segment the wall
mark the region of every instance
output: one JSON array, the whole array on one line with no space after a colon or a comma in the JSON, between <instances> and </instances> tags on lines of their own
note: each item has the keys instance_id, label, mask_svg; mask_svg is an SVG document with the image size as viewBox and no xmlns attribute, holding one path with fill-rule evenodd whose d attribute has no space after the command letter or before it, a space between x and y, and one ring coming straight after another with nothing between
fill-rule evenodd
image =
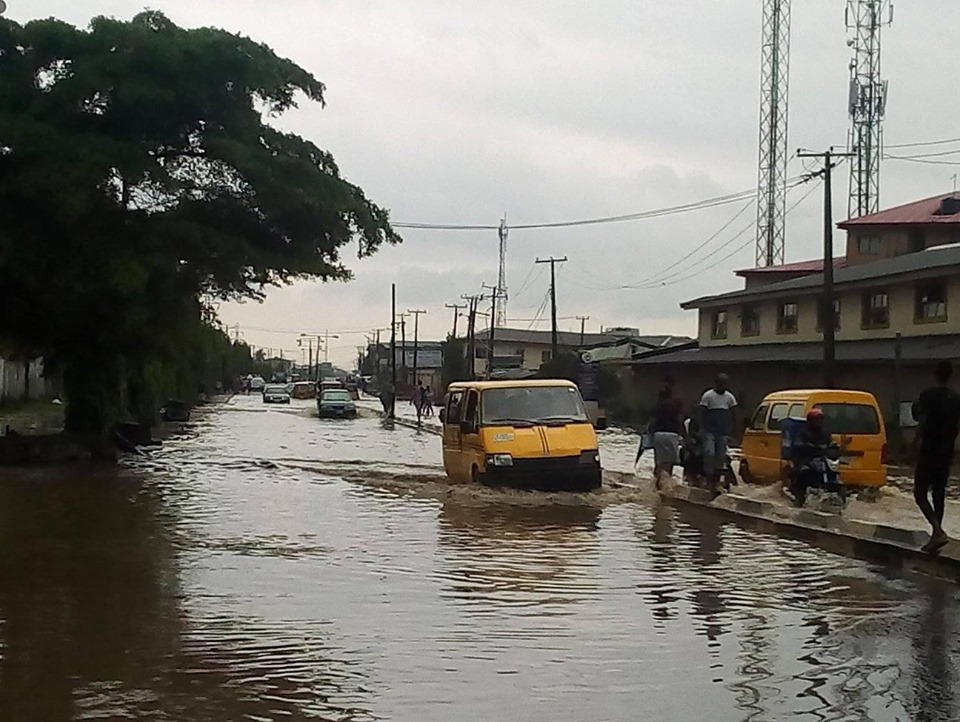
<instances>
[{"instance_id":1,"label":"wall","mask_svg":"<svg viewBox=\"0 0 960 722\"><path fill-rule=\"evenodd\" d=\"M840 303L840 327L835 335L838 341L894 337L899 332L905 336L922 336L948 334L960 334L960 277L954 276L947 279L947 321L916 323L914 319L915 311L915 297L917 282L879 283L871 288L887 289L890 320L889 327L882 329L865 329L861 327L863 288L837 293ZM817 329L817 313L818 297L811 295L795 297L799 310L797 333L783 334L776 332L777 316L780 303L790 299L786 297L752 304L758 310L760 318L760 333L755 336L742 337L740 319L742 308L740 304L728 306L728 333L726 339L711 339L712 316L716 309L699 309L699 338L701 346L739 345L799 342L819 342L823 336Z\"/></svg>"},{"instance_id":2,"label":"wall","mask_svg":"<svg viewBox=\"0 0 960 722\"><path fill-rule=\"evenodd\" d=\"M847 234L846 258L849 265L855 265L898 256L914 251L911 240L914 236L922 240L924 248L960 242L960 229L914 226L895 227L868 229L851 229ZM880 254L861 254L859 250L859 238L863 236L872 236L881 238L882 248Z\"/></svg>"},{"instance_id":3,"label":"wall","mask_svg":"<svg viewBox=\"0 0 960 722\"><path fill-rule=\"evenodd\" d=\"M4 359L0 356L0 404L40 398L47 394L47 385L43 376L43 364L42 359L36 359L29 361Z\"/></svg>"}]
</instances>

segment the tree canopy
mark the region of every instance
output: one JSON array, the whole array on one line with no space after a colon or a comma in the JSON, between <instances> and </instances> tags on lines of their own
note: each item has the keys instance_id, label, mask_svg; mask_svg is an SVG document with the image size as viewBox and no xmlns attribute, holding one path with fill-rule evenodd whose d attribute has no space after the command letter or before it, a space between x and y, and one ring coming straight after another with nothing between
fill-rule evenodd
<instances>
[{"instance_id":1,"label":"tree canopy","mask_svg":"<svg viewBox=\"0 0 960 722\"><path fill-rule=\"evenodd\" d=\"M301 278L348 279L351 275L341 256L345 246L355 242L360 257L374 253L381 244L400 242L384 210L368 200L361 189L343 179L332 156L308 140L273 128L264 121L294 107L298 98L323 103L324 86L307 71L255 41L214 28L182 29L158 12L147 11L127 22L99 16L84 30L54 19L19 24L0 19L0 335L26 352L44 355L48 367L64 370L74 427L104 427L103 395L123 394L115 379L172 354L220 299L263 298L264 288ZM101 399L88 398L92 386Z\"/></svg>"}]
</instances>

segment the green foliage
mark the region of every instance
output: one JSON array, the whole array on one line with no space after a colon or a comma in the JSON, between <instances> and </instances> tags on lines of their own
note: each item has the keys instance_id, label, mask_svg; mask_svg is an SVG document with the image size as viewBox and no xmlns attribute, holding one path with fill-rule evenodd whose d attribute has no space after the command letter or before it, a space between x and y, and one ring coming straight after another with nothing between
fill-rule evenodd
<instances>
[{"instance_id":1,"label":"green foliage","mask_svg":"<svg viewBox=\"0 0 960 722\"><path fill-rule=\"evenodd\" d=\"M455 381L469 380L469 367L466 355L467 351L465 339L448 336L441 346L442 359L441 375L444 389L451 383Z\"/></svg>"},{"instance_id":2,"label":"green foliage","mask_svg":"<svg viewBox=\"0 0 960 722\"><path fill-rule=\"evenodd\" d=\"M322 103L324 86L308 72L250 39L215 29L181 29L158 12L147 11L126 22L99 16L85 31L53 19L20 24L0 18L0 274L0 336L26 353L44 355L48 369L63 369L69 405L68 425L77 430L100 430L122 411L128 377L138 406L154 402L145 389L182 385L186 376L210 371L184 362L202 319L209 319L217 299L263 298L264 288L301 278L348 279L351 275L340 257L342 246L357 240L359 257L371 254L383 243L399 242L384 210L367 201L361 189L342 179L332 156L305 139L272 128L263 121L294 106L298 95Z\"/></svg>"}]
</instances>

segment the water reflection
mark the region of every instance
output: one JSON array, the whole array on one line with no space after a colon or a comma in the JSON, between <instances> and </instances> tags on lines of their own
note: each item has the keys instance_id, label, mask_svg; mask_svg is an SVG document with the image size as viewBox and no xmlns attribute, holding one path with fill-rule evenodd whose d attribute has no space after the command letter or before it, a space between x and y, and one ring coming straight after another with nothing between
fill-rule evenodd
<instances>
[{"instance_id":1,"label":"water reflection","mask_svg":"<svg viewBox=\"0 0 960 722\"><path fill-rule=\"evenodd\" d=\"M589 596L596 591L596 586L584 571L593 567L597 551L596 534L601 514L601 508L581 503L538 503L536 498L517 499L515 494L491 491L485 495L450 494L442 500L439 517L438 542L444 551L445 570L443 574L446 594L469 602L490 601L515 606L530 606L532 613L554 614L563 612L563 607Z\"/></svg>"},{"instance_id":2,"label":"water reflection","mask_svg":"<svg viewBox=\"0 0 960 722\"><path fill-rule=\"evenodd\" d=\"M305 406L290 413L265 411L246 398L204 415L150 459L127 461L122 469L98 475L45 475L0 481L0 720L130 719L556 719L956 719L959 645L955 587L837 556L687 507L662 505L637 493L612 490L590 495L531 494L449 485L441 473L437 440L398 426L387 432L376 419L321 424Z\"/></svg>"}]
</instances>

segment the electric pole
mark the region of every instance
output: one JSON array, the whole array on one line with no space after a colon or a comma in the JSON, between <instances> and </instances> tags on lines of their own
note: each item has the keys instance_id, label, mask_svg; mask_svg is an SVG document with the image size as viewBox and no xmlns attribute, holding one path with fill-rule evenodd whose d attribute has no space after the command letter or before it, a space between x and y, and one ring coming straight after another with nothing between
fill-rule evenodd
<instances>
[{"instance_id":1,"label":"electric pole","mask_svg":"<svg viewBox=\"0 0 960 722\"><path fill-rule=\"evenodd\" d=\"M391 368L392 390L393 397L395 400L397 385L396 350L396 285L394 282L391 286L391 302L392 306L391 317ZM389 413L389 418L394 418L394 405L396 404L391 403Z\"/></svg>"},{"instance_id":2,"label":"electric pole","mask_svg":"<svg viewBox=\"0 0 960 722\"><path fill-rule=\"evenodd\" d=\"M414 315L414 338L413 361L413 384L416 385L418 381L418 348L419 344L418 335L418 329L419 315L427 313L425 310L408 310L408 314Z\"/></svg>"},{"instance_id":3,"label":"electric pole","mask_svg":"<svg viewBox=\"0 0 960 722\"><path fill-rule=\"evenodd\" d=\"M585 333L585 322L591 318L588 316L576 316L577 319L581 321L579 346L583 347L584 343Z\"/></svg>"},{"instance_id":4,"label":"electric pole","mask_svg":"<svg viewBox=\"0 0 960 722\"><path fill-rule=\"evenodd\" d=\"M824 230L823 287L820 314L823 337L823 361L825 388L832 388L835 381L835 333L834 290L833 236L831 173L836 164L832 162L833 158L855 156L852 152L834 152L832 147L821 153L798 150L797 157L802 158L806 157L823 159L824 197Z\"/></svg>"},{"instance_id":5,"label":"electric pole","mask_svg":"<svg viewBox=\"0 0 960 722\"><path fill-rule=\"evenodd\" d=\"M499 287L482 284L482 287L491 291L491 310L490 314L491 324L488 338L487 355L487 366L486 375L489 379L493 369L495 333L497 314L497 302L501 295L501 291Z\"/></svg>"},{"instance_id":6,"label":"electric pole","mask_svg":"<svg viewBox=\"0 0 960 722\"><path fill-rule=\"evenodd\" d=\"M457 324L459 312L460 309L466 309L468 305L459 304L453 303L455 304L445 304L446 308L453 308L453 319L452 336L455 340L457 332Z\"/></svg>"},{"instance_id":7,"label":"electric pole","mask_svg":"<svg viewBox=\"0 0 960 722\"><path fill-rule=\"evenodd\" d=\"M401 336L401 359L400 366L402 378L401 380L405 385L407 382L407 368L406 364L407 360L406 354L407 352L405 338L405 317L410 314L403 313L398 314Z\"/></svg>"},{"instance_id":8,"label":"electric pole","mask_svg":"<svg viewBox=\"0 0 960 722\"><path fill-rule=\"evenodd\" d=\"M468 317L467 348L469 375L471 380L475 378L475 325L477 309L477 305L482 296L476 295L463 295L462 298L468 301Z\"/></svg>"},{"instance_id":9,"label":"electric pole","mask_svg":"<svg viewBox=\"0 0 960 722\"><path fill-rule=\"evenodd\" d=\"M557 319L555 267L555 263L562 263L568 260L566 256L559 258L551 257L547 259L536 258L535 263L549 263L551 280L550 285L551 309L551 359L555 361L558 357L558 342Z\"/></svg>"}]
</instances>

